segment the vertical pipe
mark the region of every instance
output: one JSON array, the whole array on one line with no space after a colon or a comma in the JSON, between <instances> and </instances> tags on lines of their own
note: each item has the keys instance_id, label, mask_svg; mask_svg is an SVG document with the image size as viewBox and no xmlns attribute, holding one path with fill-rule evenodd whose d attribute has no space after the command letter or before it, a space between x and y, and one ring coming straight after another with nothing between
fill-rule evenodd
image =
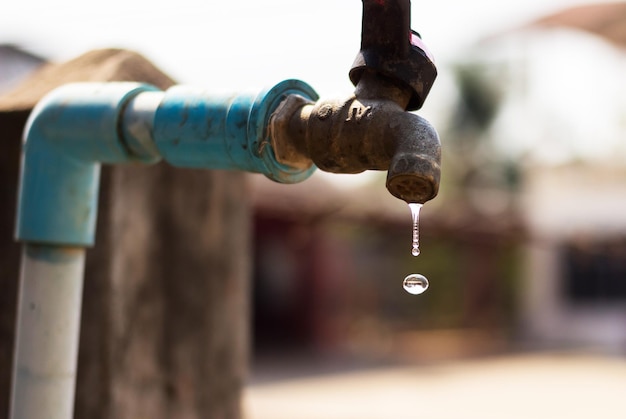
<instances>
[{"instance_id":1,"label":"vertical pipe","mask_svg":"<svg viewBox=\"0 0 626 419\"><path fill-rule=\"evenodd\" d=\"M85 248L28 244L24 244L19 296L11 410L10 419L71 419L73 415L76 372L85 252Z\"/></svg>"}]
</instances>

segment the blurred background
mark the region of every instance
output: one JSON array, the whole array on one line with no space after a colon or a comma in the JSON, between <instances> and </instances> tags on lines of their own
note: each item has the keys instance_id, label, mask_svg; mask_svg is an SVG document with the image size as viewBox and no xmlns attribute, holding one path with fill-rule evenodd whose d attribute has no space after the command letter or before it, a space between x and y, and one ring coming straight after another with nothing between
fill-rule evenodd
<instances>
[{"instance_id":1,"label":"blurred background","mask_svg":"<svg viewBox=\"0 0 626 419\"><path fill-rule=\"evenodd\" d=\"M384 186L385 174L337 175L318 173L302 184L285 186L251 174L248 179L252 208L252 367L245 399L248 418L340 418L557 417L620 417L626 376L626 3L565 0L478 1L441 0L412 3L412 24L436 57L439 75L421 114L438 129L443 145L443 177L439 197L423 206L421 222L421 256L412 258L410 213L405 203L390 196ZM162 6L146 1L89 2L20 0L0 6L0 94L10 90L47 61L62 62L95 48L116 47L136 50L181 83L206 86L217 91L257 90L286 78L302 78L325 97L342 97L353 90L347 75L360 44L361 3L356 0L180 1ZM430 279L430 288L420 296L409 295L400 287L404 276L418 272Z\"/></svg>"}]
</instances>

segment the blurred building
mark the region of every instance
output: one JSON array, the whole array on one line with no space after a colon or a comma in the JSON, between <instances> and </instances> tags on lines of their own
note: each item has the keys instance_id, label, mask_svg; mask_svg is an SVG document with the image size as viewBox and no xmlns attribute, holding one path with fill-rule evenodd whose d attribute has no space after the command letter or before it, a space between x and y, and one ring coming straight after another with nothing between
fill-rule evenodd
<instances>
[{"instance_id":1,"label":"blurred building","mask_svg":"<svg viewBox=\"0 0 626 419\"><path fill-rule=\"evenodd\" d=\"M551 344L598 345L620 351L626 350L626 152L626 3L611 3L573 8L539 20L525 27L484 40L464 63L465 67L489 69L489 82L499 94L498 108L492 121L482 134L482 139L499 160L514 162L521 180L517 206L527 231L522 286L520 290L520 332L534 343Z\"/></svg>"},{"instance_id":2,"label":"blurred building","mask_svg":"<svg viewBox=\"0 0 626 419\"><path fill-rule=\"evenodd\" d=\"M546 343L600 345L623 352L626 347L626 165L610 165L578 163L553 167L535 167L527 172L525 194L525 217L530 233L527 248L527 260L523 312L524 331L532 338Z\"/></svg>"},{"instance_id":3,"label":"blurred building","mask_svg":"<svg viewBox=\"0 0 626 419\"><path fill-rule=\"evenodd\" d=\"M30 74L45 63L44 59L33 54L25 51L14 45L6 45L0 45L0 94L7 91L16 86Z\"/></svg>"}]
</instances>

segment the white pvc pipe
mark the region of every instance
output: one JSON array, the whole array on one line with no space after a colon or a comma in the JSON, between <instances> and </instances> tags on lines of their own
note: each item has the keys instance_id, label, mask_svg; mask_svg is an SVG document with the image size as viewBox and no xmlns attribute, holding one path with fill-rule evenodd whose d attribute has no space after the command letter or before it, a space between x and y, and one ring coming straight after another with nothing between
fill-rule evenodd
<instances>
[{"instance_id":1,"label":"white pvc pipe","mask_svg":"<svg viewBox=\"0 0 626 419\"><path fill-rule=\"evenodd\" d=\"M23 251L13 375L13 387L10 419L72 419L73 413L81 308L85 249L79 248L25 244Z\"/></svg>"}]
</instances>

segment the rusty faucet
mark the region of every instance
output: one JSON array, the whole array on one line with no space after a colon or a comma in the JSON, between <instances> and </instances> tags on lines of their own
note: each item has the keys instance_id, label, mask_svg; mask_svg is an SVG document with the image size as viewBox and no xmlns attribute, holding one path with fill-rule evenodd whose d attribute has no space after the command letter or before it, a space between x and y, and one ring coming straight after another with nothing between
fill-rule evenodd
<instances>
[{"instance_id":1,"label":"rusty faucet","mask_svg":"<svg viewBox=\"0 0 626 419\"><path fill-rule=\"evenodd\" d=\"M432 57L422 42L418 34L410 29L410 0L363 0L363 8L361 49L348 75L356 88L354 94L343 100L320 100L314 103L298 95L288 95L277 109L270 121L270 136L277 160L302 169L315 164L322 170L335 173L357 173L367 170L388 170L386 187L392 195L409 203L423 203L437 196L440 178L441 147L436 130L423 118L409 111L420 109L435 80L437 73Z\"/></svg>"},{"instance_id":2,"label":"rusty faucet","mask_svg":"<svg viewBox=\"0 0 626 419\"><path fill-rule=\"evenodd\" d=\"M387 187L391 194L410 203L424 203L437 195L440 173L440 144L436 132L423 118L406 111L420 109L437 74L433 61L417 34L410 30L410 0L363 0L362 46L349 75L356 88L354 94L344 100L319 100L313 88L298 80L286 80L259 94L214 95L201 88L174 86L166 91L145 84L121 82L99 83L73 83L61 86L46 95L34 109L25 128L15 237L23 244L10 418L71 419L73 412L86 248L94 245L96 227L101 164L154 163L163 160L178 167L239 170L263 174L284 184L302 181L314 171L314 164L327 172L356 173L369 169L388 170Z\"/></svg>"}]
</instances>

